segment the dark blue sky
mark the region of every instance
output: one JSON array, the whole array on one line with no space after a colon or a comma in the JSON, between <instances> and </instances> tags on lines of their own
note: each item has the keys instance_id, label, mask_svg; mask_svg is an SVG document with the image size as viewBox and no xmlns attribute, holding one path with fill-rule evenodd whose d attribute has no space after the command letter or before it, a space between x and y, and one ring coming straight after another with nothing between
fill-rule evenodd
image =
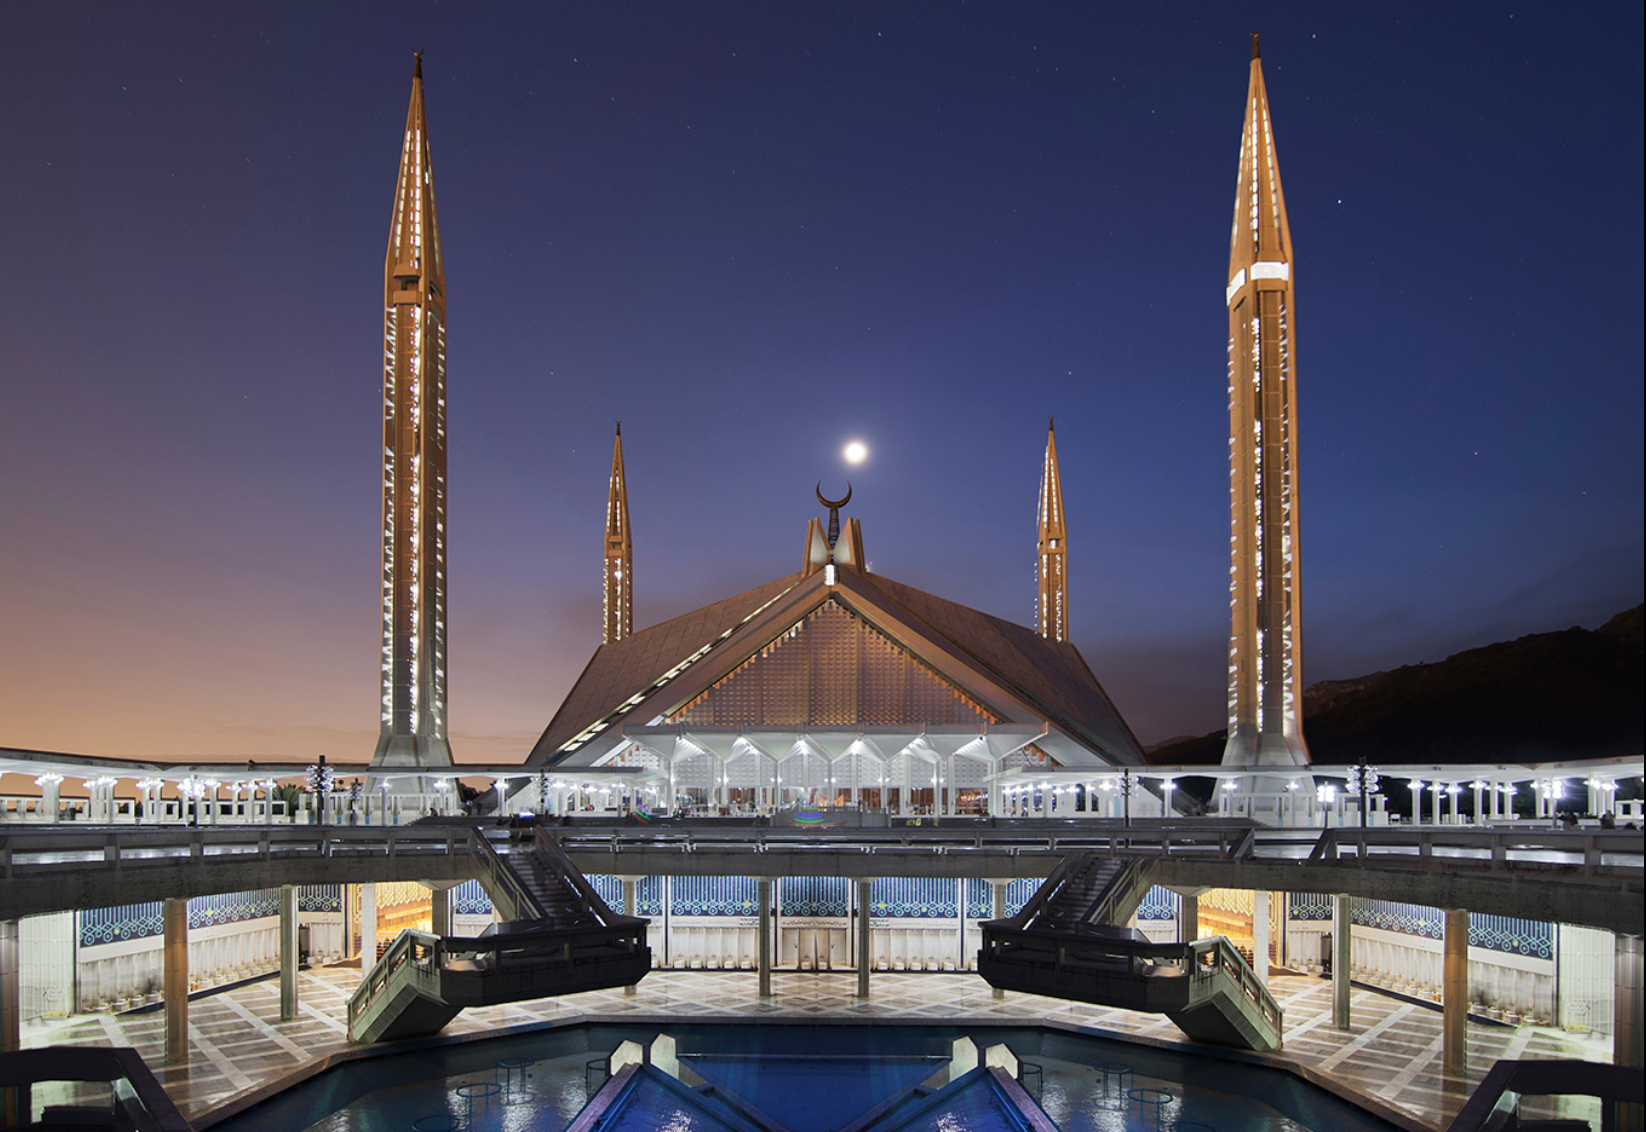
<instances>
[{"instance_id":1,"label":"dark blue sky","mask_svg":"<svg viewBox=\"0 0 1646 1132\"><path fill-rule=\"evenodd\" d=\"M381 271L413 50L422 49L449 295L451 729L460 759L523 756L598 641L600 540L613 418L623 418L636 543L637 623L643 626L797 569L815 480L839 486L846 439L870 445L852 502L875 570L1023 624L1032 620L1034 507L1046 415L1056 413L1069 515L1073 636L1144 742L1221 726L1227 625L1226 271L1251 30L1259 30L1297 259L1304 679L1343 678L1523 633L1597 622L1643 598L1642 6L1635 4L1216 5L932 4L475 6L408 4L8 5L4 10L0 328L0 743L114 754L369 755L376 730Z\"/></svg>"}]
</instances>

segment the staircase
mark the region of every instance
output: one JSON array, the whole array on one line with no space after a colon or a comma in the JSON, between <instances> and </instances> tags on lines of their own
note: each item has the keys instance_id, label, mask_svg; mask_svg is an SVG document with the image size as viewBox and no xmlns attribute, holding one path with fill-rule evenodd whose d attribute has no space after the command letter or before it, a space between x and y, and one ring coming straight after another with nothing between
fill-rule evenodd
<instances>
[{"instance_id":1,"label":"staircase","mask_svg":"<svg viewBox=\"0 0 1646 1132\"><path fill-rule=\"evenodd\" d=\"M1186 1034L1198 1041L1268 1052L1282 1047L1283 1014L1246 960L1224 936L1185 944L1155 944L1125 926L1150 886L1145 862L1080 853L1067 856L1014 917L982 923L983 945L978 957L978 971L991 986L1065 999L1165 1014Z\"/></svg>"},{"instance_id":2,"label":"staircase","mask_svg":"<svg viewBox=\"0 0 1646 1132\"><path fill-rule=\"evenodd\" d=\"M1066 857L1067 872L1056 871L1041 888L1048 893L1045 901L1037 901L1039 891L1019 914L1021 918L1027 912L1026 923L1039 930L1078 932L1117 927L1130 920L1150 886L1147 867L1137 859L1101 857L1086 852Z\"/></svg>"},{"instance_id":3,"label":"staircase","mask_svg":"<svg viewBox=\"0 0 1646 1132\"><path fill-rule=\"evenodd\" d=\"M501 858L477 830L470 834L470 846L482 884L506 922L490 925L479 938L444 936L404 930L365 977L348 1004L349 1035L354 1042L373 1042L436 1033L464 1008L636 984L651 967L651 952L644 939L648 920L613 913L551 837L539 829L533 843Z\"/></svg>"}]
</instances>

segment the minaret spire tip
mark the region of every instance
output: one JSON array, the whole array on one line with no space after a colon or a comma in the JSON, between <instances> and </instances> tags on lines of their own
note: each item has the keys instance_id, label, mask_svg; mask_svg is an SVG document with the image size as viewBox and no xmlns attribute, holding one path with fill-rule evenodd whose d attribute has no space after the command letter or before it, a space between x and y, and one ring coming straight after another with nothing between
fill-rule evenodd
<instances>
[{"instance_id":1,"label":"minaret spire tip","mask_svg":"<svg viewBox=\"0 0 1646 1132\"><path fill-rule=\"evenodd\" d=\"M1252 51L1251 58L1255 61L1260 58L1259 41L1259 33L1250 33L1252 44Z\"/></svg>"},{"instance_id":2,"label":"minaret spire tip","mask_svg":"<svg viewBox=\"0 0 1646 1132\"><path fill-rule=\"evenodd\" d=\"M422 80L422 51L416 51L414 54L414 79Z\"/></svg>"}]
</instances>

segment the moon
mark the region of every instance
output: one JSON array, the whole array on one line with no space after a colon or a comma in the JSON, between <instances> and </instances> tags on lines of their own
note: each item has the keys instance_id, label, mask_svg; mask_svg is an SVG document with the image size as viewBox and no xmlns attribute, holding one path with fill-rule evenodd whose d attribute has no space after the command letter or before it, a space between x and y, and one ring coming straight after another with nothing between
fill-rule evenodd
<instances>
[{"instance_id":1,"label":"moon","mask_svg":"<svg viewBox=\"0 0 1646 1132\"><path fill-rule=\"evenodd\" d=\"M847 463L855 465L863 462L868 457L868 448L863 442L854 440L848 443L843 450L843 456Z\"/></svg>"}]
</instances>

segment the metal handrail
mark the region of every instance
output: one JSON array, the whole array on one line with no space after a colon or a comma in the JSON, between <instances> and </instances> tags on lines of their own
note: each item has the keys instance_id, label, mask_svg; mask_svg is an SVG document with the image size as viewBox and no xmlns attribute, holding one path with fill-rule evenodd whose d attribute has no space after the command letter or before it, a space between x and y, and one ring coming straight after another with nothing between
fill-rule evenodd
<instances>
[{"instance_id":1,"label":"metal handrail","mask_svg":"<svg viewBox=\"0 0 1646 1132\"><path fill-rule=\"evenodd\" d=\"M1091 907L1086 912L1081 921L1086 924L1116 925L1120 918L1117 914L1121 898L1130 894L1141 879L1142 863L1135 859L1124 859L1124 863Z\"/></svg>"},{"instance_id":2,"label":"metal handrail","mask_svg":"<svg viewBox=\"0 0 1646 1132\"><path fill-rule=\"evenodd\" d=\"M1283 1009L1258 979L1255 972L1227 937L1221 935L1187 943L1161 943L1084 936L1076 933L1006 928L999 920L985 925L983 950L996 960L1017 951L1050 955L1049 961L1020 956L1015 961L1024 965L1062 970L1073 968L1112 969L1122 968L1129 977L1141 979L1149 976L1139 969L1141 963L1162 961L1182 968L1191 988L1201 991L1200 1000L1210 997L1219 977L1233 980L1241 996L1255 1005L1264 1021L1274 1027L1277 1037L1282 1033Z\"/></svg>"},{"instance_id":3,"label":"metal handrail","mask_svg":"<svg viewBox=\"0 0 1646 1132\"><path fill-rule=\"evenodd\" d=\"M1561 868L1588 878L1636 879L1646 874L1646 841L1640 831L1550 831L1424 827L1392 829L1260 830L1248 824L1191 822L1150 829L1064 831L1029 828L957 833L940 829L809 831L737 829L711 833L619 827L602 830L563 831L559 850L620 852L642 849L691 853L712 849L747 852L852 850L885 855L952 853L986 850L1033 854L1084 851L1107 855L1215 861L1226 863L1286 859L1310 866L1542 873ZM280 858L437 855L468 851L471 837L489 842L492 832L459 827L349 827L279 825L188 828L33 828L0 834L0 879L76 870L93 861L118 870L169 866L181 857L232 862ZM1563 861L1534 861L1515 856L1528 851L1561 854ZM60 859L34 862L30 856L46 854Z\"/></svg>"},{"instance_id":4,"label":"metal handrail","mask_svg":"<svg viewBox=\"0 0 1646 1132\"><path fill-rule=\"evenodd\" d=\"M1611 1132L1618 1127L1617 1110L1623 1103L1639 1106L1646 1091L1646 1073L1638 1066L1622 1066L1578 1060L1499 1060L1495 1063L1448 1126L1447 1132L1482 1132L1508 1126L1521 1096L1591 1096L1602 1100L1602 1132Z\"/></svg>"},{"instance_id":5,"label":"metal handrail","mask_svg":"<svg viewBox=\"0 0 1646 1132\"><path fill-rule=\"evenodd\" d=\"M535 832L534 848L546 867L555 871L578 895L583 904L602 924L609 926L633 922L649 925L649 920L631 915L620 915L613 912L593 886L569 858L555 838L539 826Z\"/></svg>"},{"instance_id":6,"label":"metal handrail","mask_svg":"<svg viewBox=\"0 0 1646 1132\"><path fill-rule=\"evenodd\" d=\"M478 863L484 876L506 895L516 910L522 913L517 919L541 919L548 915L535 895L526 887L512 867L498 854L485 836L476 829L469 832L468 845L470 854Z\"/></svg>"},{"instance_id":7,"label":"metal handrail","mask_svg":"<svg viewBox=\"0 0 1646 1132\"><path fill-rule=\"evenodd\" d=\"M1060 862L1024 903L1016 914L999 922L1020 930L1027 927L1062 889L1093 862L1092 855L1085 853L1070 853Z\"/></svg>"}]
</instances>

